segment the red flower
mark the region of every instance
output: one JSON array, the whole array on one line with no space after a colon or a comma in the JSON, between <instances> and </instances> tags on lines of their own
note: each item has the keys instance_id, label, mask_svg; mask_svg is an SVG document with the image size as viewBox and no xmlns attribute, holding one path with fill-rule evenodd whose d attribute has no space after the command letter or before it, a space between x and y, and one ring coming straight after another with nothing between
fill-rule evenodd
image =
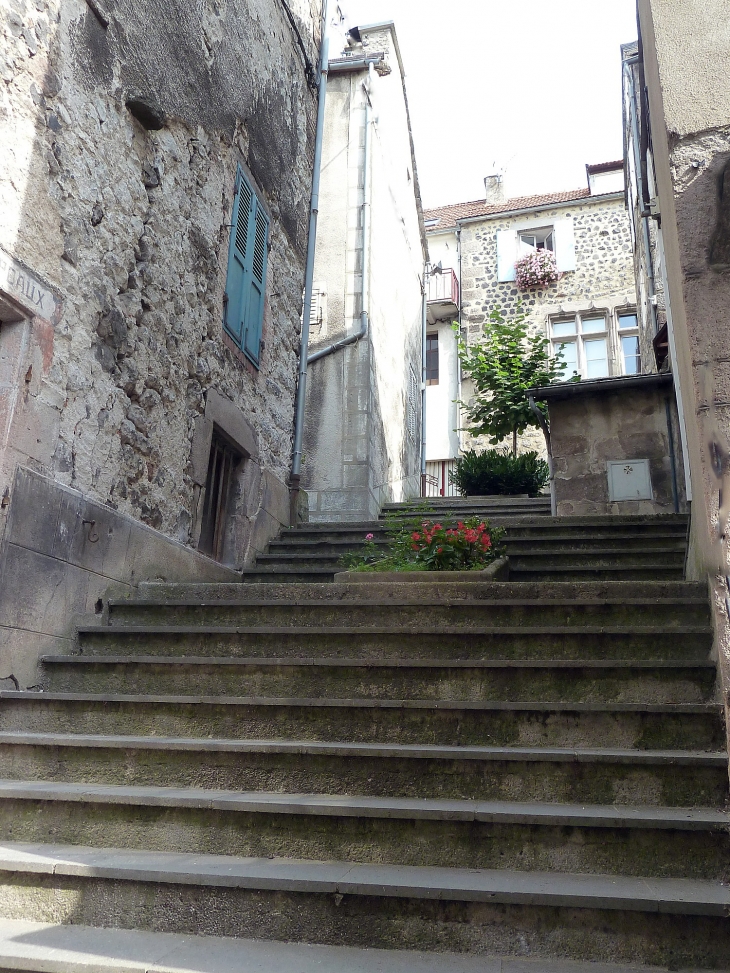
<instances>
[{"instance_id":1,"label":"red flower","mask_svg":"<svg viewBox=\"0 0 730 973\"><path fill-rule=\"evenodd\" d=\"M442 530L442 525L438 524L434 524L434 530Z\"/></svg>"},{"instance_id":2,"label":"red flower","mask_svg":"<svg viewBox=\"0 0 730 973\"><path fill-rule=\"evenodd\" d=\"M413 541L419 541L420 539L420 533L416 532L415 532L411 535Z\"/></svg>"},{"instance_id":3,"label":"red flower","mask_svg":"<svg viewBox=\"0 0 730 973\"><path fill-rule=\"evenodd\" d=\"M486 550L491 547L491 540L488 534L484 534L482 537L481 542L483 549Z\"/></svg>"},{"instance_id":4,"label":"red flower","mask_svg":"<svg viewBox=\"0 0 730 973\"><path fill-rule=\"evenodd\" d=\"M418 544L414 543L411 546L413 550L418 551L419 549L419 548Z\"/></svg>"},{"instance_id":5,"label":"red flower","mask_svg":"<svg viewBox=\"0 0 730 973\"><path fill-rule=\"evenodd\" d=\"M457 522L457 527L459 530L463 530L464 528L464 523L460 521L461 522Z\"/></svg>"},{"instance_id":6,"label":"red flower","mask_svg":"<svg viewBox=\"0 0 730 973\"><path fill-rule=\"evenodd\" d=\"M437 550L438 555L443 553L443 549L444 548L440 547Z\"/></svg>"}]
</instances>

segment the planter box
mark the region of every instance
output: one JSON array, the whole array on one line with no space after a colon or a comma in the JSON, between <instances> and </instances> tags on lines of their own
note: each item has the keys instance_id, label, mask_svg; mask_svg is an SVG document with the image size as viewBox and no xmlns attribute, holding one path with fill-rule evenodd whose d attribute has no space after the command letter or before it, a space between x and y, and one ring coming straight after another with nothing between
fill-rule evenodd
<instances>
[{"instance_id":1,"label":"planter box","mask_svg":"<svg viewBox=\"0 0 730 973\"><path fill-rule=\"evenodd\" d=\"M434 582L466 582L507 581L509 577L509 560L506 556L493 561L487 568L480 571L423 571L401 572L385 571L381 572L349 571L337 573L334 578L335 583L353 583L362 582L371 583Z\"/></svg>"}]
</instances>

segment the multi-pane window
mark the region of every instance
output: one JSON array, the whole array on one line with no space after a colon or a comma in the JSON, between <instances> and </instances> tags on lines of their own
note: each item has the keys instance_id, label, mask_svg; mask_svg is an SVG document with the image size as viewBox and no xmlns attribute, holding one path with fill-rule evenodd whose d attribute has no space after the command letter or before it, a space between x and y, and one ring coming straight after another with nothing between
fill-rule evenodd
<instances>
[{"instance_id":1,"label":"multi-pane window","mask_svg":"<svg viewBox=\"0 0 730 973\"><path fill-rule=\"evenodd\" d=\"M259 365L264 305L268 244L269 219L261 202L239 165L237 173L229 251L227 279L226 285L225 330L235 343L255 365Z\"/></svg>"},{"instance_id":2,"label":"multi-pane window","mask_svg":"<svg viewBox=\"0 0 730 973\"><path fill-rule=\"evenodd\" d=\"M565 364L563 376L566 381L575 373L586 379L607 377L609 373L608 334L607 320L605 315L590 314L577 315L561 320L551 321L551 336L554 352L562 351Z\"/></svg>"},{"instance_id":3,"label":"multi-pane window","mask_svg":"<svg viewBox=\"0 0 730 973\"><path fill-rule=\"evenodd\" d=\"M439 384L439 360L438 337L437 333L427 334L426 341L426 386Z\"/></svg>"},{"instance_id":4,"label":"multi-pane window","mask_svg":"<svg viewBox=\"0 0 730 973\"><path fill-rule=\"evenodd\" d=\"M526 232L519 233L519 257L524 256L537 250L545 249L555 252L554 232L552 227L543 228Z\"/></svg>"},{"instance_id":5,"label":"multi-pane window","mask_svg":"<svg viewBox=\"0 0 730 973\"><path fill-rule=\"evenodd\" d=\"M638 321L635 312L625 314L619 314L618 321L619 337L621 352L621 360L623 375L641 374L641 359L639 343Z\"/></svg>"}]
</instances>

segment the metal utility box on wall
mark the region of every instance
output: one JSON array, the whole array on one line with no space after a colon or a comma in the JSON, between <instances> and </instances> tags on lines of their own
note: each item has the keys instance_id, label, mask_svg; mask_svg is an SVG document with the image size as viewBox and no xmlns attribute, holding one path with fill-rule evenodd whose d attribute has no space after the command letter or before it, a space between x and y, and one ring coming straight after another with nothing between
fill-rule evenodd
<instances>
[{"instance_id":1,"label":"metal utility box on wall","mask_svg":"<svg viewBox=\"0 0 730 973\"><path fill-rule=\"evenodd\" d=\"M686 504L677 412L673 396L673 379L670 373L613 377L557 384L534 390L534 399L548 403L554 474L553 485L557 516L578 516L612 514L661 514L687 511Z\"/></svg>"},{"instance_id":2,"label":"metal utility box on wall","mask_svg":"<svg viewBox=\"0 0 730 973\"><path fill-rule=\"evenodd\" d=\"M613 502L637 500L653 500L649 463L649 459L609 461L607 465L609 500Z\"/></svg>"}]
</instances>

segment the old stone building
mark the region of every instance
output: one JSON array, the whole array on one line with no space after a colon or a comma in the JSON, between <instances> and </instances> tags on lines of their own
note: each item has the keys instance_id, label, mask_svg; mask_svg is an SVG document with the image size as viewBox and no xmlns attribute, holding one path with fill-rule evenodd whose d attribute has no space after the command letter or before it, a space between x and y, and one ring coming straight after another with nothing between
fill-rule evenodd
<instances>
[{"instance_id":1,"label":"old stone building","mask_svg":"<svg viewBox=\"0 0 730 973\"><path fill-rule=\"evenodd\" d=\"M383 23L352 30L347 50L329 61L314 299L312 312L302 484L308 495L310 520L365 520L376 516L384 502L418 496L420 491L423 271L426 244L402 63L394 24Z\"/></svg>"},{"instance_id":2,"label":"old stone building","mask_svg":"<svg viewBox=\"0 0 730 973\"><path fill-rule=\"evenodd\" d=\"M448 474L463 447L488 448L488 439L455 432L460 423L455 397L467 401L473 392L468 377L460 381L452 323L456 319L468 341L477 341L492 309L498 307L508 317L521 307L533 332L546 335L551 353L563 351L566 379L577 374L581 382L535 390L535 400L547 402L550 422L550 451L539 428L528 429L518 442L521 452L531 448L547 456L552 468L551 485L554 512L559 515L613 513L662 513L684 509L686 497L679 416L670 380L657 376L653 320L643 311L650 303L642 278L638 278L641 308L637 308L633 244L636 238L636 219L626 212L623 161L586 166L588 187L576 191L504 201L501 175L486 178L487 199L426 211L426 223L432 260L437 263L431 275L428 340L431 367L426 416L430 493L449 493ZM519 289L515 279L515 260L540 248L552 251L561 277L550 285ZM447 295L453 278L453 298Z\"/></svg>"},{"instance_id":3,"label":"old stone building","mask_svg":"<svg viewBox=\"0 0 730 973\"><path fill-rule=\"evenodd\" d=\"M467 340L477 340L492 308L499 307L507 317L520 305L527 315L530 327L547 335L553 345L563 347L569 374L576 370L584 379L632 373L642 368L622 339L635 333L635 294L629 226L625 210L620 162L588 167L589 186L575 191L505 200L501 175L486 178L486 199L429 209L425 214L431 261L442 266L436 279L432 278L430 307L433 324L429 331L435 354L455 363L455 340L451 332L451 322L457 319ZM451 426L457 417L454 409L446 411L436 388L429 386L427 401L427 428L428 458L431 463L455 458ZM545 288L520 291L515 282L514 260L525 252L544 247L553 250L561 276L558 282ZM439 290L440 282L452 275L461 290L460 301L445 301ZM529 430L521 440L521 449L544 449L541 432ZM467 379L460 390L460 397L467 400L471 390ZM447 456L435 454L444 448L449 434L452 452Z\"/></svg>"},{"instance_id":4,"label":"old stone building","mask_svg":"<svg viewBox=\"0 0 730 973\"><path fill-rule=\"evenodd\" d=\"M0 411L0 514L3 671L25 672L44 636L60 637L71 613L91 607L110 581L126 583L145 577L222 577L260 551L288 518L287 474L290 456L317 97L316 67L321 29L320 0L255 0L251 3L108 0L4 0L0 5Z\"/></svg>"}]
</instances>

